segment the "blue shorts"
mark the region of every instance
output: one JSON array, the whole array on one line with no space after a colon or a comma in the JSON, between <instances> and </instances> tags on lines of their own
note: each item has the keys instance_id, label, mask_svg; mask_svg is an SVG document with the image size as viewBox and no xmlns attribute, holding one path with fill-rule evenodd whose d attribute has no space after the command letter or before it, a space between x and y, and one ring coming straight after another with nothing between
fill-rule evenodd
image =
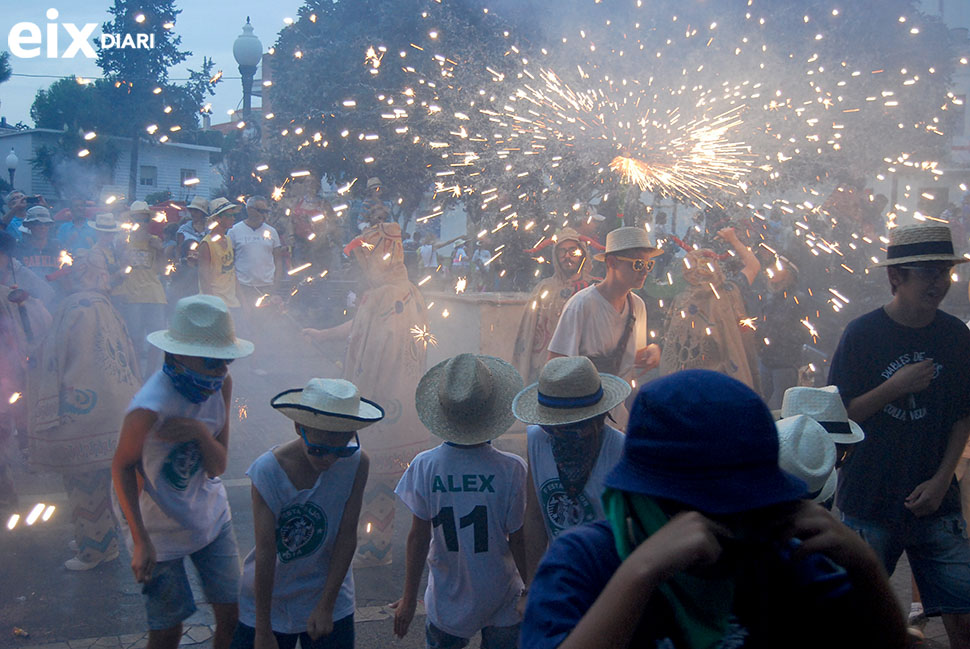
<instances>
[{"instance_id":1,"label":"blue shorts","mask_svg":"<svg viewBox=\"0 0 970 649\"><path fill-rule=\"evenodd\" d=\"M149 630L161 630L173 628L197 611L185 567L184 558L156 563L151 580L144 585L142 590L146 607L148 626ZM189 556L199 574L205 598L211 604L233 604L237 602L240 577L240 568L237 544L231 522L227 522L214 541Z\"/></svg>"},{"instance_id":2,"label":"blue shorts","mask_svg":"<svg viewBox=\"0 0 970 649\"><path fill-rule=\"evenodd\" d=\"M518 643L521 624L504 627L493 626L482 628L481 633L481 649L518 649ZM426 641L428 649L462 649L468 646L470 639L451 635L437 627L432 622L426 621Z\"/></svg>"},{"instance_id":3,"label":"blue shorts","mask_svg":"<svg viewBox=\"0 0 970 649\"><path fill-rule=\"evenodd\" d=\"M923 518L913 518L889 525L842 515L843 522L858 533L875 551L889 574L893 572L901 554L905 551L923 603L923 607L927 616L970 613L970 542L967 537L966 524L960 512Z\"/></svg>"}]
</instances>

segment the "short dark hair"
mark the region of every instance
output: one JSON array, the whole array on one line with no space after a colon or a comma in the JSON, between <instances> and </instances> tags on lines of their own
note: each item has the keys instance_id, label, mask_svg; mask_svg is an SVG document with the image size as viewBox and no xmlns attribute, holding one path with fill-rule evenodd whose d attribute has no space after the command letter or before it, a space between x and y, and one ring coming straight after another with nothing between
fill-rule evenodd
<instances>
[{"instance_id":1,"label":"short dark hair","mask_svg":"<svg viewBox=\"0 0 970 649\"><path fill-rule=\"evenodd\" d=\"M905 283L909 278L909 269L898 265L892 265L887 267L887 276L890 282L892 295L896 294L898 284L892 282L892 271L895 270L898 275L900 280L899 284Z\"/></svg>"}]
</instances>

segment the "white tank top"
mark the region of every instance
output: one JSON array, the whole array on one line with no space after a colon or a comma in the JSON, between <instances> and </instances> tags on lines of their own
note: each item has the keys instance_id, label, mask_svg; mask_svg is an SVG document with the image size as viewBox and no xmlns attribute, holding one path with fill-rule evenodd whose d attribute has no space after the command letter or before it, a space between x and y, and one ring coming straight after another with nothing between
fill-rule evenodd
<instances>
[{"instance_id":1,"label":"white tank top","mask_svg":"<svg viewBox=\"0 0 970 649\"><path fill-rule=\"evenodd\" d=\"M348 458L339 459L326 471L322 471L312 489L296 490L271 450L256 459L246 472L276 519L276 560L271 609L271 625L274 632L292 634L306 632L308 619L321 597L327 580L330 562L346 502L350 496L360 461L360 451ZM239 600L239 621L255 628L255 548L245 557ZM353 613L355 608L353 572L348 567L334 606L333 622Z\"/></svg>"},{"instance_id":2,"label":"white tank top","mask_svg":"<svg viewBox=\"0 0 970 649\"><path fill-rule=\"evenodd\" d=\"M216 393L200 404L192 403L176 391L168 377L159 371L150 377L131 401L128 410L145 409L157 413L158 420L145 439L140 470L145 483L139 501L142 518L156 552L158 562L184 557L206 546L217 538L222 528L231 518L226 491L220 478L208 478L203 466L200 449L196 442L177 444L161 440L156 432L166 418L182 417L200 420L214 437L222 430L226 420L225 404L221 393Z\"/></svg>"},{"instance_id":3,"label":"white tank top","mask_svg":"<svg viewBox=\"0 0 970 649\"><path fill-rule=\"evenodd\" d=\"M538 425L529 425L527 431L528 459L539 506L550 542L565 530L581 524L605 518L601 499L606 476L621 458L625 435L606 424L604 428L600 452L583 490L574 498L570 499L560 481L558 471L553 456L550 436Z\"/></svg>"}]
</instances>

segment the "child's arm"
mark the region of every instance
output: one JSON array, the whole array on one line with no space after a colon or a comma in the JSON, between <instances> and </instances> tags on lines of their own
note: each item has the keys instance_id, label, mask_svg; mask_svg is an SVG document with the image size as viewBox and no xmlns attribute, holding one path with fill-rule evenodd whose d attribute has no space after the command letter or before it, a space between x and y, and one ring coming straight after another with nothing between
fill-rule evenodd
<instances>
[{"instance_id":1,"label":"child's arm","mask_svg":"<svg viewBox=\"0 0 970 649\"><path fill-rule=\"evenodd\" d=\"M149 432L159 418L155 412L144 409L136 409L126 415L123 422L118 444L112 462L112 476L120 506L129 525L134 546L131 565L136 581L142 583L150 580L156 561L156 554L140 514L137 469L141 462L144 443Z\"/></svg>"},{"instance_id":2,"label":"child's arm","mask_svg":"<svg viewBox=\"0 0 970 649\"><path fill-rule=\"evenodd\" d=\"M404 591L401 599L389 605L395 610L394 633L399 637L404 637L407 633L415 612L417 593L421 577L428 554L432 533L431 521L422 519L415 515L412 519L412 525L408 536L406 548L406 567Z\"/></svg>"},{"instance_id":3,"label":"child's arm","mask_svg":"<svg viewBox=\"0 0 970 649\"><path fill-rule=\"evenodd\" d=\"M275 642L271 624L271 611L273 584L275 576L276 544L275 534L276 522L275 516L255 486L251 488L254 519L255 541L254 557L255 561L254 589L255 611L255 646L266 646L273 647Z\"/></svg>"},{"instance_id":4,"label":"child's arm","mask_svg":"<svg viewBox=\"0 0 970 649\"><path fill-rule=\"evenodd\" d=\"M521 577L525 580L525 573L528 569L526 561L525 541L524 526L509 535L509 548L518 571Z\"/></svg>"},{"instance_id":5,"label":"child's arm","mask_svg":"<svg viewBox=\"0 0 970 649\"><path fill-rule=\"evenodd\" d=\"M308 621L307 632L312 640L331 634L333 626L333 610L343 581L350 567L357 545L357 527L362 504L364 487L367 480L369 468L369 458L360 450L361 456L351 493L345 505L330 561L327 578L322 595Z\"/></svg>"},{"instance_id":6,"label":"child's arm","mask_svg":"<svg viewBox=\"0 0 970 649\"><path fill-rule=\"evenodd\" d=\"M179 443L191 441L197 442L202 456L202 464L208 476L214 478L225 472L227 468L229 435L229 416L231 400L232 384L231 376L227 374L221 391L221 395L225 403L226 416L224 426L217 436L212 436L204 424L199 420L182 417L174 417L166 419L162 424L158 432L160 438L172 443Z\"/></svg>"},{"instance_id":7,"label":"child's arm","mask_svg":"<svg viewBox=\"0 0 970 649\"><path fill-rule=\"evenodd\" d=\"M548 545L548 539L534 486L530 464L526 481L526 504L523 531L524 536L525 572L520 567L520 574L527 588Z\"/></svg>"}]
</instances>

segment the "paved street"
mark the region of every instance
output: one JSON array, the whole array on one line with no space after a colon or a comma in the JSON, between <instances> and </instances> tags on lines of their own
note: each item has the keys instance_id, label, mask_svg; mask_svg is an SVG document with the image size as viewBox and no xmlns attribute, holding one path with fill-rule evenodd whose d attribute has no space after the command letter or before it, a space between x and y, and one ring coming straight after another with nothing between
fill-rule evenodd
<instances>
[{"instance_id":1,"label":"paved street","mask_svg":"<svg viewBox=\"0 0 970 649\"><path fill-rule=\"evenodd\" d=\"M120 559L84 573L71 573L61 565L69 556L70 522L66 514L60 476L19 473L17 477L22 496L21 511L26 513L37 501L59 506L51 520L28 527L21 524L13 532L0 527L0 648L35 649L88 649L92 647L128 648L144 646L145 616L139 587L134 583L125 553ZM278 370L263 378L247 374L244 360L234 367L235 392L229 469L226 480L240 552L245 556L253 545L249 484L244 471L256 456L293 435L290 422L269 407L268 399L282 389L302 385L308 375L337 376L337 368L314 355L300 359L298 354L281 354L277 368L290 368L286 373ZM355 570L357 601L357 646L363 649L383 647L423 648L423 614L416 618L409 636L399 641L392 634L392 613L385 605L398 598L403 581L403 551L407 529L399 523L395 529L395 563L390 567ZM188 622L183 644L208 648L212 619L205 605ZM927 626L927 648L948 647L942 625L936 620ZM909 602L909 569L902 563L893 580L897 593ZM525 439L519 432L502 437L498 446L522 453ZM411 516L399 503L397 520L406 525ZM14 637L15 626L29 633L28 637Z\"/></svg>"}]
</instances>

